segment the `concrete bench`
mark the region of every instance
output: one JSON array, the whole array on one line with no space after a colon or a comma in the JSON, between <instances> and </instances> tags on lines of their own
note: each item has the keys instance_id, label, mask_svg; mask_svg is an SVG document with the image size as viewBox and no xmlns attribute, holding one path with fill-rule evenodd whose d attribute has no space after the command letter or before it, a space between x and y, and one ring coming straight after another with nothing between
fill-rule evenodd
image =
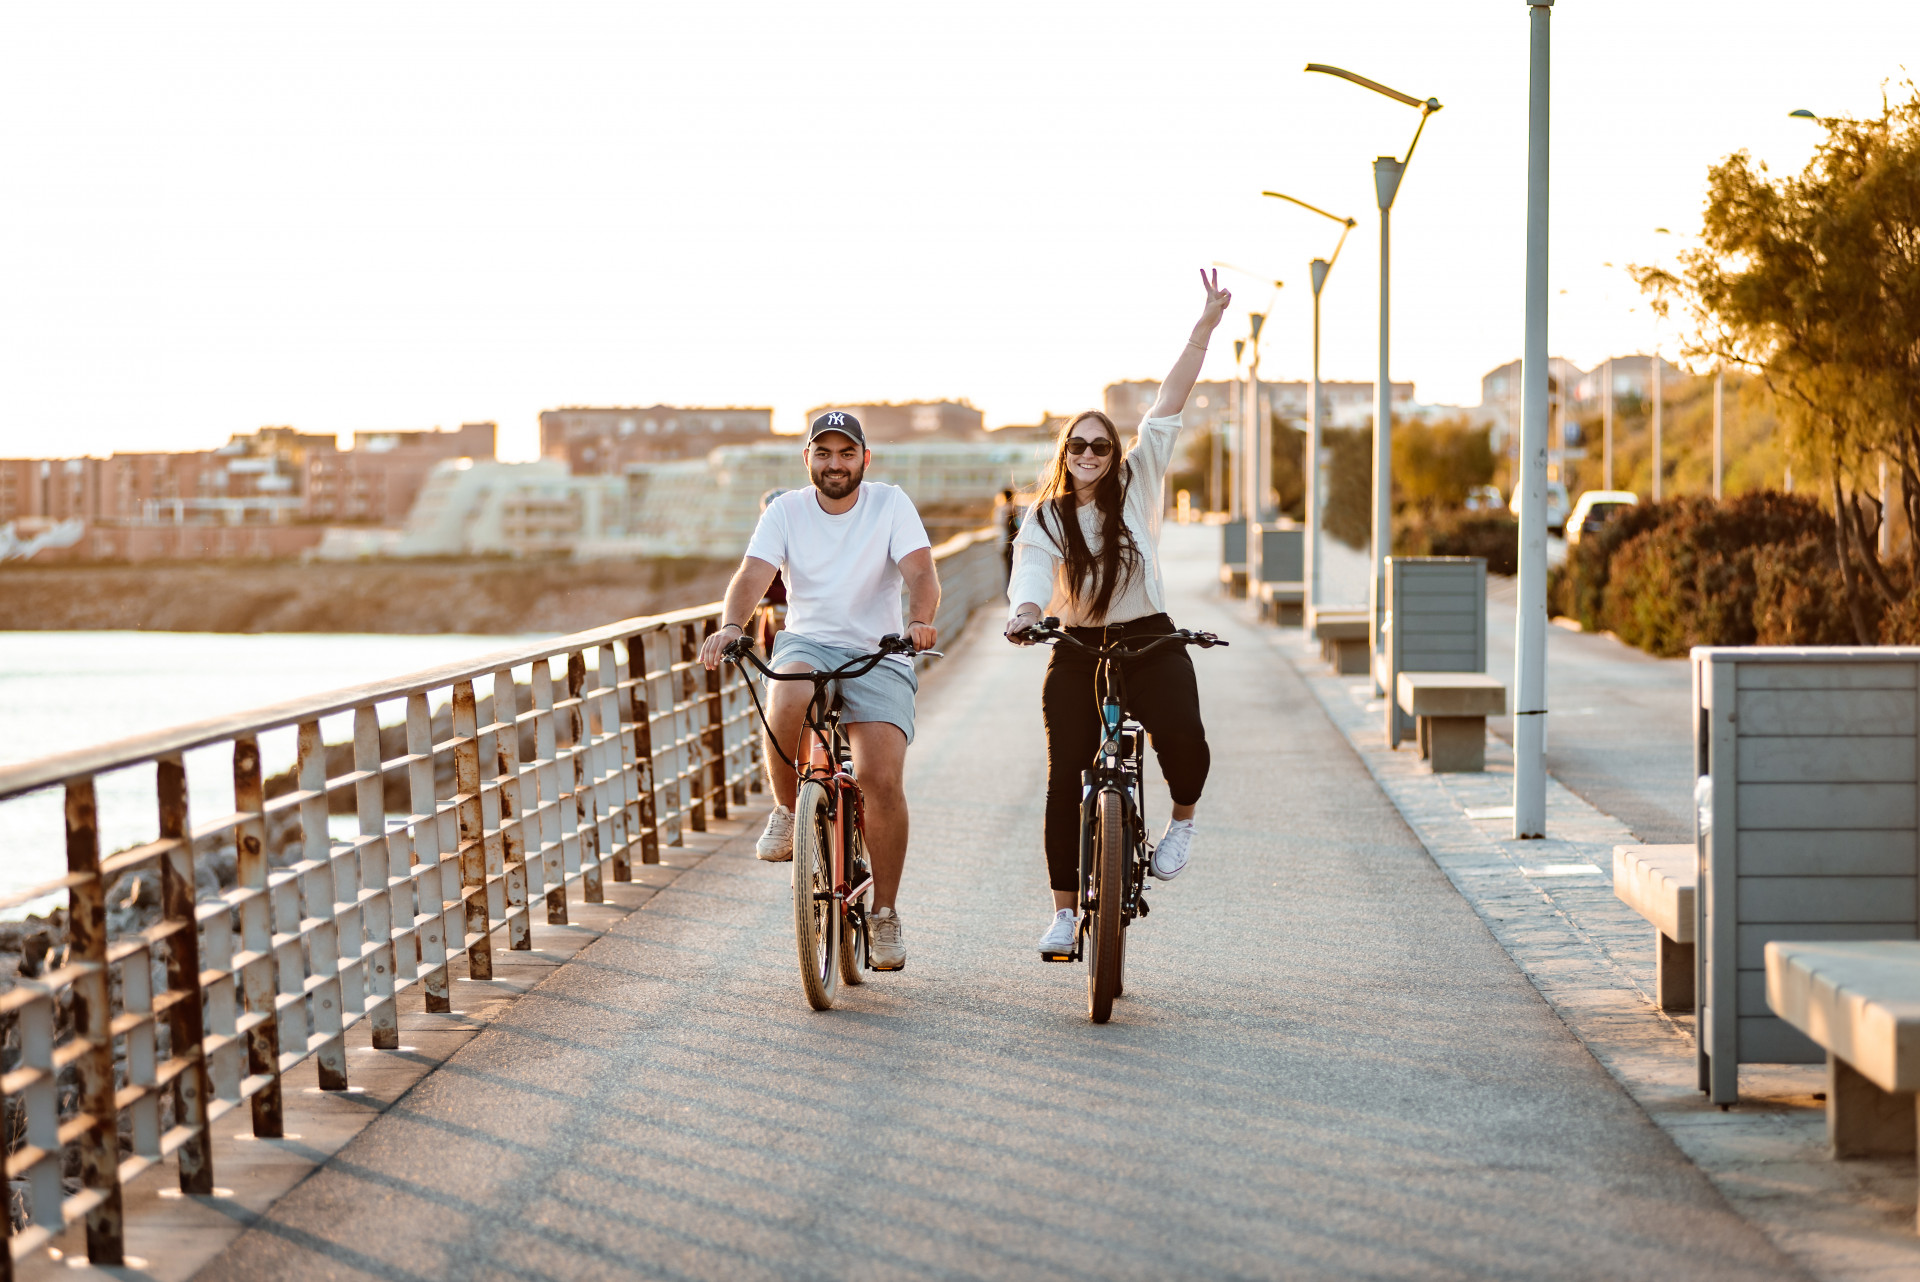
<instances>
[{"instance_id":1,"label":"concrete bench","mask_svg":"<svg viewBox=\"0 0 1920 1282\"><path fill-rule=\"evenodd\" d=\"M1395 698L1400 709L1415 720L1419 750L1433 772L1472 772L1485 770L1485 717L1502 715L1506 710L1505 686L1499 679L1481 673L1461 672L1399 672Z\"/></svg>"},{"instance_id":2,"label":"concrete bench","mask_svg":"<svg viewBox=\"0 0 1920 1282\"><path fill-rule=\"evenodd\" d=\"M1281 626L1299 626L1302 621L1305 590L1304 581L1266 581L1259 584L1254 595L1258 602L1260 617Z\"/></svg>"},{"instance_id":3,"label":"concrete bench","mask_svg":"<svg viewBox=\"0 0 1920 1282\"><path fill-rule=\"evenodd\" d=\"M1772 1011L1824 1050L1828 1067L1827 1114L1830 1150L1835 1158L1912 1155L1916 1152L1915 1090L1920 1087L1920 941L1770 941L1765 950L1766 998Z\"/></svg>"},{"instance_id":4,"label":"concrete bench","mask_svg":"<svg viewBox=\"0 0 1920 1282\"><path fill-rule=\"evenodd\" d=\"M1314 637L1320 644L1323 657L1341 675L1366 675L1369 669L1370 623L1368 611L1364 608L1347 610L1322 608L1314 612L1312 622Z\"/></svg>"},{"instance_id":5,"label":"concrete bench","mask_svg":"<svg viewBox=\"0 0 1920 1282\"><path fill-rule=\"evenodd\" d=\"M1661 1010L1693 1010L1695 1003L1695 890L1697 878L1697 849L1690 843L1665 845L1617 845L1613 852L1613 883L1615 896L1637 911L1656 929L1656 996Z\"/></svg>"}]
</instances>

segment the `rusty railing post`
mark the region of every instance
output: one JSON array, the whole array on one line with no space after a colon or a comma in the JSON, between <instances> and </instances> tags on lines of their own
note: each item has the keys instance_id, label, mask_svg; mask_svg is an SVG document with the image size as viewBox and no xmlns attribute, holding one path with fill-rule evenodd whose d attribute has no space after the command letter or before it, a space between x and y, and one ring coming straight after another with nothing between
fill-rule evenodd
<instances>
[{"instance_id":1,"label":"rusty railing post","mask_svg":"<svg viewBox=\"0 0 1920 1282\"><path fill-rule=\"evenodd\" d=\"M532 950L525 820L525 791L532 781L523 776L520 765L518 692L509 668L494 673L493 690L495 766L498 792L499 829L502 851L506 915L510 950Z\"/></svg>"},{"instance_id":2,"label":"rusty railing post","mask_svg":"<svg viewBox=\"0 0 1920 1282\"><path fill-rule=\"evenodd\" d=\"M210 1195L214 1189L209 1109L210 1086L206 1064L195 904L195 885L186 775L183 758L172 754L156 760L160 838L172 842L160 862L162 918L170 932L167 937L167 982L174 999L168 1010L171 1056L181 1069L175 1081L175 1122L191 1133L177 1151L180 1190L189 1194Z\"/></svg>"},{"instance_id":3,"label":"rusty railing post","mask_svg":"<svg viewBox=\"0 0 1920 1282\"><path fill-rule=\"evenodd\" d=\"M298 876L305 917L319 922L307 935L307 972L316 982L311 987L311 1033L326 1039L314 1056L321 1089L338 1091L348 1089L347 1068L343 1031L343 1004L340 968L340 923L336 916L339 895L328 827L327 768L319 721L300 722L297 734L297 756L303 847ZM283 972L283 990L298 994L306 990L298 976L302 924L298 916L282 927L296 937L291 954L296 971L290 988Z\"/></svg>"},{"instance_id":4,"label":"rusty railing post","mask_svg":"<svg viewBox=\"0 0 1920 1282\"><path fill-rule=\"evenodd\" d=\"M360 973L366 996L372 1046L378 1049L398 1049L399 1043L397 1012L394 999L396 971L393 940L394 901L391 872L392 862L385 815L385 780L376 705L368 704L354 709L354 770L362 776L356 782L356 810L360 836L358 883L373 894L362 898L364 944L352 940L361 957Z\"/></svg>"},{"instance_id":5,"label":"rusty railing post","mask_svg":"<svg viewBox=\"0 0 1920 1282\"><path fill-rule=\"evenodd\" d=\"M642 864L659 864L658 808L656 793L656 767L653 754L652 703L647 690L648 661L646 655L646 633L630 636L627 645L636 786L638 790L641 860Z\"/></svg>"},{"instance_id":6,"label":"rusty railing post","mask_svg":"<svg viewBox=\"0 0 1920 1282\"><path fill-rule=\"evenodd\" d=\"M459 873L462 890L464 943L468 955L470 980L486 983L493 978L484 825L480 793L477 711L473 685L470 680L457 682L453 688L453 714L455 782Z\"/></svg>"},{"instance_id":7,"label":"rusty railing post","mask_svg":"<svg viewBox=\"0 0 1920 1282\"><path fill-rule=\"evenodd\" d=\"M702 730L696 728L700 702L697 661L698 641L695 623L679 625L680 679L676 684L676 708L685 710L681 738L685 745L684 772L687 788L689 824L695 832L707 832L708 813L706 787L705 741Z\"/></svg>"},{"instance_id":8,"label":"rusty railing post","mask_svg":"<svg viewBox=\"0 0 1920 1282\"><path fill-rule=\"evenodd\" d=\"M586 668L583 651L575 650L567 654L567 702L573 742L570 750L571 810L578 847L583 903L604 903L598 821L589 775L592 758L591 736L586 699Z\"/></svg>"},{"instance_id":9,"label":"rusty railing post","mask_svg":"<svg viewBox=\"0 0 1920 1282\"><path fill-rule=\"evenodd\" d=\"M278 1138L284 1135L284 1114L280 1073L280 1045L273 949L273 925L269 892L269 867L265 841L263 772L257 738L247 734L233 740L233 770L235 810L244 817L235 829L236 887L251 894L240 904L241 946L247 957L240 969L241 993L246 1025L247 1071L250 1077L269 1079L250 1097L253 1132L257 1137Z\"/></svg>"},{"instance_id":10,"label":"rusty railing post","mask_svg":"<svg viewBox=\"0 0 1920 1282\"><path fill-rule=\"evenodd\" d=\"M408 696L406 722L412 838L412 874L416 887L416 945L426 1012L446 1013L452 1010L448 969L450 931L446 905L450 898L445 883L439 821L436 772L430 706L425 693Z\"/></svg>"},{"instance_id":11,"label":"rusty railing post","mask_svg":"<svg viewBox=\"0 0 1920 1282\"><path fill-rule=\"evenodd\" d=\"M550 925L568 925L567 877L563 789L559 765L550 658L534 662L531 681L533 708L535 712L535 772L539 795L541 858L546 889L547 920Z\"/></svg>"},{"instance_id":12,"label":"rusty railing post","mask_svg":"<svg viewBox=\"0 0 1920 1282\"><path fill-rule=\"evenodd\" d=\"M80 1157L82 1187L101 1194L101 1201L86 1213L88 1257L94 1265L117 1266L123 1263L124 1219L120 1184L110 978L107 962L106 888L100 874L100 856L93 779L72 780L66 785L65 814L68 871L80 879L70 886L68 928L69 964L84 964L89 970L72 981L73 1019L76 1035L87 1047L75 1064L80 1080L80 1109L92 1118L91 1128L75 1138Z\"/></svg>"},{"instance_id":13,"label":"rusty railing post","mask_svg":"<svg viewBox=\"0 0 1920 1282\"><path fill-rule=\"evenodd\" d=\"M712 799L712 815L717 820L727 820L729 813L726 725L723 694L724 671L720 668L704 672L706 725L704 734L708 773L708 794ZM710 635L717 630L717 616L706 620L701 636Z\"/></svg>"}]
</instances>

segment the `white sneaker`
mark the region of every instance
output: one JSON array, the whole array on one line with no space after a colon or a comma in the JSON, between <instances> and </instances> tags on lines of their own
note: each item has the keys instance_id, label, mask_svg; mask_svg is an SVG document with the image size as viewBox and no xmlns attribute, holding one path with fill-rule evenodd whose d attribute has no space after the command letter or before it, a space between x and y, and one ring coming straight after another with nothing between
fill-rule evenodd
<instances>
[{"instance_id":1,"label":"white sneaker","mask_svg":"<svg viewBox=\"0 0 1920 1282\"><path fill-rule=\"evenodd\" d=\"M903 969L906 963L906 953L902 939L900 921L896 910L892 908L876 908L868 915L870 959L874 970L891 971Z\"/></svg>"},{"instance_id":2,"label":"white sneaker","mask_svg":"<svg viewBox=\"0 0 1920 1282\"><path fill-rule=\"evenodd\" d=\"M1166 830L1153 852L1150 868L1151 875L1158 880L1169 881L1178 876L1187 865L1195 827L1193 820L1170 820Z\"/></svg>"},{"instance_id":3,"label":"white sneaker","mask_svg":"<svg viewBox=\"0 0 1920 1282\"><path fill-rule=\"evenodd\" d=\"M1048 928L1039 941L1038 949L1043 961L1064 961L1070 959L1073 947L1077 922L1075 910L1070 907L1057 910Z\"/></svg>"},{"instance_id":4,"label":"white sneaker","mask_svg":"<svg viewBox=\"0 0 1920 1282\"><path fill-rule=\"evenodd\" d=\"M756 854L760 860L770 862L791 862L795 820L794 813L788 808L776 805L770 812L765 830L756 843Z\"/></svg>"}]
</instances>

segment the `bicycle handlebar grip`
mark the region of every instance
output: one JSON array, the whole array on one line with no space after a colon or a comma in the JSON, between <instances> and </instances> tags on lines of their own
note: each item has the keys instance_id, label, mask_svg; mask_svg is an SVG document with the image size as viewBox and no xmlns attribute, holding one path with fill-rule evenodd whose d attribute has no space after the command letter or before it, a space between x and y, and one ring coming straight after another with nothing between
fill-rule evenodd
<instances>
[{"instance_id":1,"label":"bicycle handlebar grip","mask_svg":"<svg viewBox=\"0 0 1920 1282\"><path fill-rule=\"evenodd\" d=\"M721 653L723 659L737 661L753 649L754 643L752 636L744 633L725 645Z\"/></svg>"}]
</instances>

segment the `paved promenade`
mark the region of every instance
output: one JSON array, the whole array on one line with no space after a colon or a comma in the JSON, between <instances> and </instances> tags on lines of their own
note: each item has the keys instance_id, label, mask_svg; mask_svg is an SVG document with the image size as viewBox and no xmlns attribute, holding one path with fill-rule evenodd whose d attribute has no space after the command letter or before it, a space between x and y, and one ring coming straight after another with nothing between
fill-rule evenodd
<instances>
[{"instance_id":1,"label":"paved promenade","mask_svg":"<svg viewBox=\"0 0 1920 1282\"><path fill-rule=\"evenodd\" d=\"M1293 670L1208 587L1214 552L1205 532L1173 530L1175 617L1241 643L1196 655L1216 759L1194 868L1155 898L1129 949L1128 993L1105 1028L1085 1022L1083 972L1034 958L1047 900L1038 847L1044 766L1037 700L1043 659L978 627L926 683L909 779L916 829L903 899L910 967L844 994L841 1010L810 1013L797 989L785 870L757 863L743 839L699 861L488 1027L237 1240L202 1276L212 1278L1228 1278L1799 1278L1572 1036L1429 857Z\"/></svg>"}]
</instances>

